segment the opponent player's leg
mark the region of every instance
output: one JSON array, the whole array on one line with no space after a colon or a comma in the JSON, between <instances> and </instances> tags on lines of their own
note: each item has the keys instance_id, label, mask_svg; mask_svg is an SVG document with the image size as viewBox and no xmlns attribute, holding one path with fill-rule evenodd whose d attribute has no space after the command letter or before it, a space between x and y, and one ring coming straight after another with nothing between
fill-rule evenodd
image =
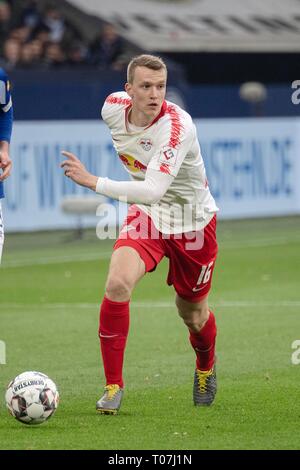
<instances>
[{"instance_id":1,"label":"opponent player's leg","mask_svg":"<svg viewBox=\"0 0 300 470\"><path fill-rule=\"evenodd\" d=\"M2 216L1 203L0 201L0 263L1 265L2 253L4 241L4 229Z\"/></svg>"},{"instance_id":2,"label":"opponent player's leg","mask_svg":"<svg viewBox=\"0 0 300 470\"><path fill-rule=\"evenodd\" d=\"M115 250L112 256L106 285L105 294L100 311L99 335L103 362L106 379L106 383L105 392L102 398L96 403L96 408L100 413L109 414L116 414L120 407L123 394L123 379L122 374L124 354L129 327L129 303L132 291L137 283L145 273L145 264L138 253L134 248L127 246L122 246Z\"/></svg>"},{"instance_id":3,"label":"opponent player's leg","mask_svg":"<svg viewBox=\"0 0 300 470\"><path fill-rule=\"evenodd\" d=\"M196 365L194 378L193 397L195 405L211 405L214 399L217 389L215 365L215 345L217 329L214 315L209 309L207 296L199 301L193 302L185 300L177 294L176 299L176 303L179 314L188 328L190 335L190 342L196 354Z\"/></svg>"}]
</instances>

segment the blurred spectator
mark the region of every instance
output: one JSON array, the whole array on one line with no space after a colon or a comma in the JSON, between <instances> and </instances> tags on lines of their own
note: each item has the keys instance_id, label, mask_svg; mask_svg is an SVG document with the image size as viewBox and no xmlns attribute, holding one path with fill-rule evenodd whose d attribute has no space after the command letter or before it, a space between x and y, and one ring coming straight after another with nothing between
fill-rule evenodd
<instances>
[{"instance_id":1,"label":"blurred spectator","mask_svg":"<svg viewBox=\"0 0 300 470\"><path fill-rule=\"evenodd\" d=\"M28 26L23 25L13 28L9 34L9 38L12 39L14 39L18 41L22 44L26 42L29 38L31 34L31 28Z\"/></svg>"},{"instance_id":2,"label":"blurred spectator","mask_svg":"<svg viewBox=\"0 0 300 470\"><path fill-rule=\"evenodd\" d=\"M124 68L132 55L128 49L128 43L119 36L114 25L106 22L101 32L89 48L84 41L81 33L67 19L59 7L59 2L46 4L35 0L0 0L0 61L7 70L18 66L25 67L38 66L45 67L55 67L63 65L80 66L91 64L106 69L120 70Z\"/></svg>"},{"instance_id":3,"label":"blurred spectator","mask_svg":"<svg viewBox=\"0 0 300 470\"><path fill-rule=\"evenodd\" d=\"M3 44L5 40L8 36L9 32L12 27L12 20L11 7L8 2L4 1L0 1L0 35L1 53L3 50Z\"/></svg>"},{"instance_id":4,"label":"blurred spectator","mask_svg":"<svg viewBox=\"0 0 300 470\"><path fill-rule=\"evenodd\" d=\"M125 50L125 45L123 40L118 34L116 29L114 25L110 24L105 24L100 34L96 39L90 46L90 60L91 64L96 65L102 68L113 68L117 69L121 68L122 64L122 60L121 59L124 54Z\"/></svg>"},{"instance_id":5,"label":"blurred spectator","mask_svg":"<svg viewBox=\"0 0 300 470\"><path fill-rule=\"evenodd\" d=\"M40 11L39 12L38 1L36 0L27 0L24 5L20 20L22 25L26 26L32 29L36 28L42 21L42 17Z\"/></svg>"},{"instance_id":6,"label":"blurred spectator","mask_svg":"<svg viewBox=\"0 0 300 470\"><path fill-rule=\"evenodd\" d=\"M67 47L71 45L77 38L81 39L79 33L65 18L59 9L54 6L49 6L44 13L42 21L42 24L48 28L49 32L49 36L50 42L55 43L60 43Z\"/></svg>"},{"instance_id":7,"label":"blurred spectator","mask_svg":"<svg viewBox=\"0 0 300 470\"><path fill-rule=\"evenodd\" d=\"M20 58L20 62L19 66L21 67L30 68L34 66L34 53L32 48L31 43L27 43L22 46L21 51Z\"/></svg>"},{"instance_id":8,"label":"blurred spectator","mask_svg":"<svg viewBox=\"0 0 300 470\"><path fill-rule=\"evenodd\" d=\"M44 49L44 45L42 41L40 39L36 38L30 42L30 43L33 54L33 57L34 61L36 64L41 63L43 57Z\"/></svg>"},{"instance_id":9,"label":"blurred spectator","mask_svg":"<svg viewBox=\"0 0 300 470\"><path fill-rule=\"evenodd\" d=\"M88 51L84 44L80 42L76 42L71 45L69 49L68 56L68 64L72 65L73 66L81 66L87 63L87 59Z\"/></svg>"},{"instance_id":10,"label":"blurred spectator","mask_svg":"<svg viewBox=\"0 0 300 470\"><path fill-rule=\"evenodd\" d=\"M6 70L10 70L18 65L20 61L21 53L21 45L19 41L15 39L11 38L9 38L4 42L3 49L3 56L0 62L0 66L6 69Z\"/></svg>"},{"instance_id":11,"label":"blurred spectator","mask_svg":"<svg viewBox=\"0 0 300 470\"><path fill-rule=\"evenodd\" d=\"M43 24L49 28L49 34L51 42L58 42L62 41L64 35L66 30L65 21L61 13L57 8L51 6L46 9L43 18Z\"/></svg>"},{"instance_id":12,"label":"blurred spectator","mask_svg":"<svg viewBox=\"0 0 300 470\"><path fill-rule=\"evenodd\" d=\"M25 68L23 67L28 68L40 66L41 62L42 62L43 52L43 45L41 41L36 39L29 42L28 42L22 46L21 51L20 67Z\"/></svg>"},{"instance_id":13,"label":"blurred spectator","mask_svg":"<svg viewBox=\"0 0 300 470\"><path fill-rule=\"evenodd\" d=\"M39 26L32 31L32 38L38 40L44 45L49 42L50 42L50 31L48 27L46 25L40 24Z\"/></svg>"},{"instance_id":14,"label":"blurred spectator","mask_svg":"<svg viewBox=\"0 0 300 470\"><path fill-rule=\"evenodd\" d=\"M51 42L46 45L43 63L44 66L49 67L59 67L66 64L66 56L60 44L55 42Z\"/></svg>"}]
</instances>

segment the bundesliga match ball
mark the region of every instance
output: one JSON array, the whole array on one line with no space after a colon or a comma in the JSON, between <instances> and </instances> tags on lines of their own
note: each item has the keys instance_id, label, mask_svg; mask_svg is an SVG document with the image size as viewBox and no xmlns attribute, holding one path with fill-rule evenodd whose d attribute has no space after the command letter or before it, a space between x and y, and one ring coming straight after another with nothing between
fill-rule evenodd
<instances>
[{"instance_id":1,"label":"bundesliga match ball","mask_svg":"<svg viewBox=\"0 0 300 470\"><path fill-rule=\"evenodd\" d=\"M10 414L22 423L32 425L41 424L52 416L55 412L57 408L59 400L59 394L55 383L46 375L40 372L32 371L28 371L19 375L8 384L5 395L6 405Z\"/></svg>"}]
</instances>

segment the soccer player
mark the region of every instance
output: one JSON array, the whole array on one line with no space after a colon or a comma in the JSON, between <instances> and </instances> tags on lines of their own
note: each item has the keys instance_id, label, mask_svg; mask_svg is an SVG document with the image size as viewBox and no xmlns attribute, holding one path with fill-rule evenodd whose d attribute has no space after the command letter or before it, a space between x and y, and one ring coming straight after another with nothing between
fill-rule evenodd
<instances>
[{"instance_id":1,"label":"soccer player","mask_svg":"<svg viewBox=\"0 0 300 470\"><path fill-rule=\"evenodd\" d=\"M104 414L116 414L120 407L124 388L122 373L124 353L129 327L129 303L133 289L145 273L152 272L165 255L169 260L169 270L167 284L175 286L177 310L189 330L190 342L196 354L193 394L194 405L212 405L217 389L215 363L216 324L214 314L209 310L208 299L217 252L216 229L216 213L218 209L209 189L195 127L189 114L176 105L165 100L167 75L166 65L160 57L144 54L132 59L128 66L125 92L116 92L107 97L102 110L102 117L110 129L114 146L124 166L134 181L116 181L90 174L75 155L65 151L61 152L68 158L61 164L67 177L80 184L108 197L132 203L125 222L114 246L103 300L100 311L99 334L106 381L104 396L97 401L96 410Z\"/></svg>"},{"instance_id":2,"label":"soccer player","mask_svg":"<svg viewBox=\"0 0 300 470\"><path fill-rule=\"evenodd\" d=\"M12 130L13 118L12 100L10 90L10 83L4 70L0 68L0 264L1 262L4 239L4 230L1 206L1 200L4 196L3 182L10 174L12 163L9 154L9 147Z\"/></svg>"}]
</instances>

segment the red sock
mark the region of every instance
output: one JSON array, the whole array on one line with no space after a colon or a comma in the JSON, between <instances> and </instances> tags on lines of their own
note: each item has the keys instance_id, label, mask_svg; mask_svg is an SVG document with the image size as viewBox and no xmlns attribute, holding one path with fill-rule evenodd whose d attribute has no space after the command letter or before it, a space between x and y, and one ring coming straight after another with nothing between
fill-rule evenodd
<instances>
[{"instance_id":1,"label":"red sock","mask_svg":"<svg viewBox=\"0 0 300 470\"><path fill-rule=\"evenodd\" d=\"M206 371L212 368L215 360L215 343L217 330L216 325L214 314L210 311L209 317L207 321L200 331L197 333L190 331L190 342L196 354L196 365L197 369Z\"/></svg>"},{"instance_id":2,"label":"red sock","mask_svg":"<svg viewBox=\"0 0 300 470\"><path fill-rule=\"evenodd\" d=\"M124 354L129 328L129 301L125 302L116 302L104 297L100 311L99 335L103 362L106 379L106 384L118 384L122 389L124 384L123 382L122 373Z\"/></svg>"}]
</instances>

